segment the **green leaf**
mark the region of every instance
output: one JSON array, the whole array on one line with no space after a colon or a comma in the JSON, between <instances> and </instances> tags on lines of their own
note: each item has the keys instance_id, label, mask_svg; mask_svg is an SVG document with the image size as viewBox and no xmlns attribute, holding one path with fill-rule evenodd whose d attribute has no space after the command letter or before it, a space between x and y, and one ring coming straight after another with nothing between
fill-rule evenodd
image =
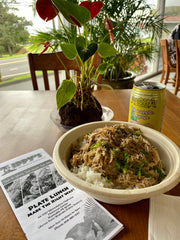
<instances>
[{"instance_id":1,"label":"green leaf","mask_svg":"<svg viewBox=\"0 0 180 240\"><path fill-rule=\"evenodd\" d=\"M90 11L84 7L78 5L71 2L69 2L66 0L52 0L52 1L58 9L62 15L66 18L66 20L73 24L75 24L74 23L70 17L70 16L75 18L81 25L83 25L87 22L88 22L91 17Z\"/></svg>"},{"instance_id":2,"label":"green leaf","mask_svg":"<svg viewBox=\"0 0 180 240\"><path fill-rule=\"evenodd\" d=\"M87 47L88 50L90 51L91 55L90 57L94 55L96 52L98 48L98 45L95 43L90 43Z\"/></svg>"},{"instance_id":3,"label":"green leaf","mask_svg":"<svg viewBox=\"0 0 180 240\"><path fill-rule=\"evenodd\" d=\"M62 84L60 86L57 91L56 96L57 109L61 108L63 106L72 99L72 98L76 92L76 86L73 81L67 80L63 80Z\"/></svg>"},{"instance_id":4,"label":"green leaf","mask_svg":"<svg viewBox=\"0 0 180 240\"><path fill-rule=\"evenodd\" d=\"M97 50L97 45L96 43L92 43L88 45L86 49L82 49L82 50L79 54L83 62L87 61L88 59L94 55Z\"/></svg>"},{"instance_id":5,"label":"green leaf","mask_svg":"<svg viewBox=\"0 0 180 240\"><path fill-rule=\"evenodd\" d=\"M92 43L87 46L87 49L86 46L86 41L84 37L81 36L77 38L76 41L76 48L78 53L80 57L83 62L87 61L88 59L94 55L97 50L97 45L96 43Z\"/></svg>"},{"instance_id":6,"label":"green leaf","mask_svg":"<svg viewBox=\"0 0 180 240\"><path fill-rule=\"evenodd\" d=\"M81 53L84 48L85 50L86 45L86 41L84 37L80 36L81 37L77 37L76 40L76 48L79 55L81 58Z\"/></svg>"},{"instance_id":7,"label":"green leaf","mask_svg":"<svg viewBox=\"0 0 180 240\"><path fill-rule=\"evenodd\" d=\"M104 62L105 63L101 63L98 67L96 71L101 74L105 74L103 73L105 72L107 68L109 68L112 64Z\"/></svg>"},{"instance_id":8,"label":"green leaf","mask_svg":"<svg viewBox=\"0 0 180 240\"><path fill-rule=\"evenodd\" d=\"M76 46L77 50L80 49L82 49L86 47L86 41L85 37L81 36L80 36L76 38Z\"/></svg>"},{"instance_id":9,"label":"green leaf","mask_svg":"<svg viewBox=\"0 0 180 240\"><path fill-rule=\"evenodd\" d=\"M100 43L98 47L98 50L99 54L102 58L106 58L114 55L118 53L118 51L111 45L107 43Z\"/></svg>"},{"instance_id":10,"label":"green leaf","mask_svg":"<svg viewBox=\"0 0 180 240\"><path fill-rule=\"evenodd\" d=\"M71 60L75 59L75 58L77 55L78 54L76 48L74 44L66 43L64 44L62 44L60 45L63 52L66 57Z\"/></svg>"}]
</instances>

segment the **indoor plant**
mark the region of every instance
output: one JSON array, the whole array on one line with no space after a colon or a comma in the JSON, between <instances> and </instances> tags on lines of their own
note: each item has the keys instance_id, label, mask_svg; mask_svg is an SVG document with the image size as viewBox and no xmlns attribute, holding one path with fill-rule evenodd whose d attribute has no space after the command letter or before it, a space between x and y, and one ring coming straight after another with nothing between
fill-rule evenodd
<instances>
[{"instance_id":1,"label":"indoor plant","mask_svg":"<svg viewBox=\"0 0 180 240\"><path fill-rule=\"evenodd\" d=\"M93 32L96 37L100 37L105 32L102 23L104 16L105 11L107 17L110 18L113 26L114 41L113 43L114 47L118 50L117 54L104 60L112 64L110 66L106 71L104 78L108 84L119 82L119 78L123 83L123 78L130 75L129 71L133 72L137 74L141 74L145 69L146 65L145 64L146 60L150 62L153 58L154 53L158 51L158 47L157 40L161 36L162 30L167 31L166 27L163 24L163 19L157 11L152 9L150 5L144 0L102 0L104 4L103 9L104 11L98 15L93 26ZM108 38L104 39L109 42Z\"/></svg>"},{"instance_id":2,"label":"indoor plant","mask_svg":"<svg viewBox=\"0 0 180 240\"><path fill-rule=\"evenodd\" d=\"M81 76L76 78L74 76L69 80L64 80L57 91L56 100L57 98L57 108L59 109L59 113L61 117L61 124L66 125L75 126L85 122L101 120L102 112L101 106L92 94L93 90L93 86L99 74L103 73L107 66L107 63L100 64L98 68L94 70L93 63L93 59L97 51L101 57L108 57L117 53L116 49L108 43L103 42L105 38L110 35L111 39L113 38L112 31L108 32L107 30L101 41L93 41L91 28L93 19L97 16L103 6L101 1L92 2L88 1L82 1L79 6L76 1L58 0L37 0L36 5L37 12L41 18L47 21L54 19L60 12L69 23L78 27L78 29L70 27L66 27L60 19L62 26L62 30L59 35L57 34L47 41L43 43L44 47L43 53L50 47L55 51L58 44L68 59L76 59L79 65L79 69L81 73ZM70 38L68 34L74 35L74 38ZM64 35L61 39L60 35Z\"/></svg>"}]
</instances>

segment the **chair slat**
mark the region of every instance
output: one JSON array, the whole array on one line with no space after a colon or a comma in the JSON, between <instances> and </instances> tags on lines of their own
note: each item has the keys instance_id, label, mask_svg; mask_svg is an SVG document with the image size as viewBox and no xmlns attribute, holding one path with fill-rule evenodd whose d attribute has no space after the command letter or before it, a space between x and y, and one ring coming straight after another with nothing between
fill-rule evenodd
<instances>
[{"instance_id":1,"label":"chair slat","mask_svg":"<svg viewBox=\"0 0 180 240\"><path fill-rule=\"evenodd\" d=\"M44 82L45 90L49 90L50 89L48 75L47 71L54 71L55 84L56 88L57 89L60 83L60 81L58 71L62 70L65 71L65 66L69 73L70 70L76 71L79 70L79 65L76 60L68 60L62 52L58 52L58 53L52 53L36 54L29 53L28 56L30 70L33 88L35 90L39 90L38 86L36 74L36 71L42 71L43 73ZM102 58L97 54L95 54L93 64L96 69L101 62L102 62ZM67 73L66 74L66 78L69 79L69 77ZM101 84L102 78L98 78L100 82ZM78 76L80 76L80 71L78 71ZM101 89L101 86L99 86L98 89ZM60 57L61 61L58 61ZM62 60L63 64L61 62ZM57 55L57 54L58 54L58 58Z\"/></svg>"},{"instance_id":2,"label":"chair slat","mask_svg":"<svg viewBox=\"0 0 180 240\"><path fill-rule=\"evenodd\" d=\"M56 89L57 90L59 86L60 83L59 78L59 71L58 70L54 70L55 83Z\"/></svg>"},{"instance_id":3,"label":"chair slat","mask_svg":"<svg viewBox=\"0 0 180 240\"><path fill-rule=\"evenodd\" d=\"M170 55L169 52L167 39L164 39L160 41L161 45L162 54L163 66L161 81L160 81L162 84L163 80L165 80L164 84L165 83L166 85L169 79L169 76L170 72L176 72L176 66L172 66L170 59ZM165 76L165 79L164 78Z\"/></svg>"},{"instance_id":4,"label":"chair slat","mask_svg":"<svg viewBox=\"0 0 180 240\"><path fill-rule=\"evenodd\" d=\"M49 86L48 75L46 70L43 70L43 74L44 82L45 90L50 90Z\"/></svg>"},{"instance_id":5,"label":"chair slat","mask_svg":"<svg viewBox=\"0 0 180 240\"><path fill-rule=\"evenodd\" d=\"M32 72L31 74L32 82L34 90L38 90L38 87L37 80L35 72Z\"/></svg>"},{"instance_id":6,"label":"chair slat","mask_svg":"<svg viewBox=\"0 0 180 240\"><path fill-rule=\"evenodd\" d=\"M175 40L176 52L176 78L175 87L174 94L176 95L179 89L180 85L180 40Z\"/></svg>"}]
</instances>

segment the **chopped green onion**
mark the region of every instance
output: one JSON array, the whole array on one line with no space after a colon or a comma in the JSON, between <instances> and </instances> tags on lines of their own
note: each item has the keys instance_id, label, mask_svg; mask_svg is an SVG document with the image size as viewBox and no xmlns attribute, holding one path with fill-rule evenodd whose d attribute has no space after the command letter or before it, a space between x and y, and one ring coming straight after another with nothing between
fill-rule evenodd
<instances>
[{"instance_id":1,"label":"chopped green onion","mask_svg":"<svg viewBox=\"0 0 180 240\"><path fill-rule=\"evenodd\" d=\"M129 154L128 153L124 153L124 160L128 162L129 160Z\"/></svg>"},{"instance_id":2,"label":"chopped green onion","mask_svg":"<svg viewBox=\"0 0 180 240\"><path fill-rule=\"evenodd\" d=\"M91 145L90 150L94 150L101 146L101 142L97 142L99 143L95 143Z\"/></svg>"},{"instance_id":3,"label":"chopped green onion","mask_svg":"<svg viewBox=\"0 0 180 240\"><path fill-rule=\"evenodd\" d=\"M139 163L135 172L135 175L139 176L140 177L141 177L143 172L142 173L142 169L144 165L144 163L141 163L140 165Z\"/></svg>"},{"instance_id":4,"label":"chopped green onion","mask_svg":"<svg viewBox=\"0 0 180 240\"><path fill-rule=\"evenodd\" d=\"M106 182L111 182L112 180L110 176L108 174L105 178Z\"/></svg>"},{"instance_id":5,"label":"chopped green onion","mask_svg":"<svg viewBox=\"0 0 180 240\"><path fill-rule=\"evenodd\" d=\"M116 162L116 166L117 170L119 170L120 172L121 168L121 164L118 162Z\"/></svg>"},{"instance_id":6,"label":"chopped green onion","mask_svg":"<svg viewBox=\"0 0 180 240\"><path fill-rule=\"evenodd\" d=\"M145 160L144 164L147 168L149 161L148 160Z\"/></svg>"},{"instance_id":7,"label":"chopped green onion","mask_svg":"<svg viewBox=\"0 0 180 240\"><path fill-rule=\"evenodd\" d=\"M127 170L129 167L129 163L127 161L124 165L123 169L123 173L126 174Z\"/></svg>"},{"instance_id":8,"label":"chopped green onion","mask_svg":"<svg viewBox=\"0 0 180 240\"><path fill-rule=\"evenodd\" d=\"M119 154L123 154L120 150L112 149L111 150L113 154L114 159L117 160L119 156Z\"/></svg>"},{"instance_id":9,"label":"chopped green onion","mask_svg":"<svg viewBox=\"0 0 180 240\"><path fill-rule=\"evenodd\" d=\"M149 155L150 153L144 150L141 150L141 153L146 154L144 155Z\"/></svg>"},{"instance_id":10,"label":"chopped green onion","mask_svg":"<svg viewBox=\"0 0 180 240\"><path fill-rule=\"evenodd\" d=\"M114 156L114 157L116 161L116 167L118 171L122 171L125 175L127 171L127 170L129 167L129 155L128 153L124 153L120 152L118 153L122 154L122 159L117 157L117 155ZM115 151L114 154L118 152L118 151Z\"/></svg>"},{"instance_id":11,"label":"chopped green onion","mask_svg":"<svg viewBox=\"0 0 180 240\"><path fill-rule=\"evenodd\" d=\"M154 166L153 169L156 170L159 176L158 177L158 181L162 181L165 177L166 176L163 172L158 166Z\"/></svg>"},{"instance_id":12,"label":"chopped green onion","mask_svg":"<svg viewBox=\"0 0 180 240\"><path fill-rule=\"evenodd\" d=\"M132 132L132 134L136 136L140 136L141 135L135 132Z\"/></svg>"},{"instance_id":13,"label":"chopped green onion","mask_svg":"<svg viewBox=\"0 0 180 240\"><path fill-rule=\"evenodd\" d=\"M102 141L101 143L100 141L91 145L90 150L94 150L101 146L105 147L109 147L108 146L107 142Z\"/></svg>"}]
</instances>

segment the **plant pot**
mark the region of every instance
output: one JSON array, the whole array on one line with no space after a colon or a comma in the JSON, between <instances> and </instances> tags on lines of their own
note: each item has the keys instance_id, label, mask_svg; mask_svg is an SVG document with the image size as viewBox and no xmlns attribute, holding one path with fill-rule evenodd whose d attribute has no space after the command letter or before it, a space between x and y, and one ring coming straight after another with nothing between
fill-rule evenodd
<instances>
[{"instance_id":1,"label":"plant pot","mask_svg":"<svg viewBox=\"0 0 180 240\"><path fill-rule=\"evenodd\" d=\"M131 89L133 88L134 80L136 76L136 74L132 72L128 71L127 71L130 75L126 77L122 78L109 80L107 79L103 79L102 82L104 84L110 85L113 89Z\"/></svg>"}]
</instances>

